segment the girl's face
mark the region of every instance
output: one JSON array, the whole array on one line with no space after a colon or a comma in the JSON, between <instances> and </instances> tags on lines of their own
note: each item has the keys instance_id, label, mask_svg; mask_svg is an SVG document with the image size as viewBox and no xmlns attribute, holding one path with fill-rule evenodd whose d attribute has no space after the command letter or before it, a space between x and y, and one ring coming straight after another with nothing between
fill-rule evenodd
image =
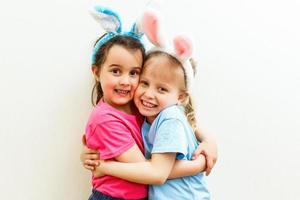
<instances>
[{"instance_id":1,"label":"girl's face","mask_svg":"<svg viewBox=\"0 0 300 200\"><path fill-rule=\"evenodd\" d=\"M141 51L137 50L132 51L125 48L119 45L115 45L110 48L107 57L105 61L102 65L98 73L94 72L99 81L100 81L103 92L103 99L105 102L118 109L126 112L130 112L130 102L133 98L134 94L139 82L139 77L141 72L142 66L142 55Z\"/></svg>"},{"instance_id":2,"label":"girl's face","mask_svg":"<svg viewBox=\"0 0 300 200\"><path fill-rule=\"evenodd\" d=\"M161 111L165 108L172 105L181 103L185 97L184 88L185 86L183 69L179 66L174 66L174 62L173 64L167 56L158 55L153 57L146 61L144 67L143 72L140 78L140 83L135 93L134 101L140 113L146 117L148 122L152 123L159 113Z\"/></svg>"}]
</instances>

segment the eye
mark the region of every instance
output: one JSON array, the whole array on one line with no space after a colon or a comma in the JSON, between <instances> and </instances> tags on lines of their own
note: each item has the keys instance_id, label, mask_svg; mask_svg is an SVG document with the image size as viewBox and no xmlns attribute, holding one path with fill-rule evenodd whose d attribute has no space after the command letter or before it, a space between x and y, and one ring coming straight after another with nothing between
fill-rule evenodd
<instances>
[{"instance_id":1,"label":"eye","mask_svg":"<svg viewBox=\"0 0 300 200\"><path fill-rule=\"evenodd\" d=\"M130 75L131 77L135 77L140 75L140 71L138 70L132 70L131 72L130 70Z\"/></svg>"},{"instance_id":2,"label":"eye","mask_svg":"<svg viewBox=\"0 0 300 200\"><path fill-rule=\"evenodd\" d=\"M147 81L142 80L141 79L140 84L142 87L147 87L149 85Z\"/></svg>"},{"instance_id":3,"label":"eye","mask_svg":"<svg viewBox=\"0 0 300 200\"><path fill-rule=\"evenodd\" d=\"M121 71L119 69L115 68L111 70L112 74L115 75L120 75L121 73Z\"/></svg>"},{"instance_id":4,"label":"eye","mask_svg":"<svg viewBox=\"0 0 300 200\"><path fill-rule=\"evenodd\" d=\"M161 87L158 88L158 89L159 94L160 93L165 93L169 91L165 88Z\"/></svg>"}]
</instances>

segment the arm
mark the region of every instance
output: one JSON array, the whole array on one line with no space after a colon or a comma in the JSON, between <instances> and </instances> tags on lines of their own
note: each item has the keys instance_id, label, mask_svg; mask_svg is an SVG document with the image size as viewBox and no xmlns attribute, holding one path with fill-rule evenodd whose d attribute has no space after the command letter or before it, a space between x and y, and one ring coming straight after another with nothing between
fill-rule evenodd
<instances>
[{"instance_id":1,"label":"arm","mask_svg":"<svg viewBox=\"0 0 300 200\"><path fill-rule=\"evenodd\" d=\"M95 166L99 165L99 152L97 150L89 149L86 145L86 139L84 134L82 137L82 143L83 145L82 150L80 154L80 160L82 163L83 167L89 170L95 170Z\"/></svg>"},{"instance_id":2,"label":"arm","mask_svg":"<svg viewBox=\"0 0 300 200\"><path fill-rule=\"evenodd\" d=\"M143 163L148 170L143 171L139 171L138 166L134 165L129 165L130 169L134 168L133 169L133 173L141 173L141 180L138 176L137 179L131 178L136 175L131 173L127 171L117 171L118 167L122 168L122 163L108 163L114 167L109 169L112 171L105 171L105 169L110 168L106 165L100 166L101 167L96 169L103 172L106 174L114 176L131 181L140 183L155 184L163 183L166 179L166 174L170 178L174 178L193 175L203 170L205 166L205 162L202 155L197 159L193 161L176 161L179 163L174 168L170 176L170 170L167 174L165 173L159 173L159 168L164 165L162 164L157 165L157 170L155 163L158 163L153 160L154 156L161 155L166 155L166 153L154 153L150 162ZM155 141L152 149L159 149L163 148L165 152L174 152L174 150L180 152L185 152L185 148L186 143L185 138L183 133L184 129L180 121L176 119L172 119L164 121L163 125L161 125L159 131L161 132L156 134ZM165 138L170 138L175 139L174 145L169 145L169 140ZM174 131L170 132L170 127L173 127ZM151 177L146 178L145 175L149 175ZM177 154L173 153L173 157ZM155 170L150 171L154 168ZM175 156L174 159L175 162ZM128 170L128 168L125 169Z\"/></svg>"},{"instance_id":3,"label":"arm","mask_svg":"<svg viewBox=\"0 0 300 200\"><path fill-rule=\"evenodd\" d=\"M191 176L196 174L205 170L205 158L203 155L199 155L196 160L189 161L191 160L176 160L168 179L172 179L187 176ZM81 161L85 168L92 171L96 169L96 166L98 166L100 162L99 154L98 151L90 149L86 146L84 144L80 157ZM145 158L140 156L135 156L136 154L137 147L135 146L124 153L117 157L117 160L125 162L141 162L145 161ZM104 174L101 174L99 170L96 176L101 176ZM137 159L135 160L132 159Z\"/></svg>"},{"instance_id":4,"label":"arm","mask_svg":"<svg viewBox=\"0 0 300 200\"><path fill-rule=\"evenodd\" d=\"M217 146L215 140L212 136L205 134L203 134L198 128L195 133L196 137L198 141L201 141L201 146L200 144L194 153L193 160L189 161L190 160L177 160L170 174L169 179L172 179L187 176L191 176L201 172L206 171L206 175L209 175L216 162L217 158Z\"/></svg>"},{"instance_id":5,"label":"arm","mask_svg":"<svg viewBox=\"0 0 300 200\"><path fill-rule=\"evenodd\" d=\"M90 149L86 146L86 142L85 135L83 135L82 139L83 147L80 155L80 159L82 163L85 168L92 171L94 175L96 175L99 177L105 175L99 171L98 172L97 174L95 171L96 167L100 164L100 157L99 154L101 153L96 150ZM123 162L141 162L146 160L136 144L129 149L120 155L114 158L118 161Z\"/></svg>"},{"instance_id":6,"label":"arm","mask_svg":"<svg viewBox=\"0 0 300 200\"><path fill-rule=\"evenodd\" d=\"M217 150L217 145L215 140L211 135L205 134L198 129L197 129L195 133L196 137L201 143L196 150L192 159L194 159L201 154L202 154L205 156L206 160L206 166L207 164L205 171L206 171L206 175L209 175L217 160L218 155Z\"/></svg>"},{"instance_id":7,"label":"arm","mask_svg":"<svg viewBox=\"0 0 300 200\"><path fill-rule=\"evenodd\" d=\"M110 161L101 161L100 167L99 165L95 171L99 170L103 172L107 175L113 176L127 180L133 182L144 184L163 184L167 179L170 173L175 162L176 154L174 153L163 153L161 154L152 154L152 157L150 161L141 162L137 163L125 163Z\"/></svg>"},{"instance_id":8,"label":"arm","mask_svg":"<svg viewBox=\"0 0 300 200\"><path fill-rule=\"evenodd\" d=\"M119 162L114 162L117 163L125 164L128 163L134 163L145 162L146 160L136 144L129 149L120 155L114 158L114 159L118 161ZM109 174L104 171L99 169L98 165L96 165L93 171L92 171L94 176L97 177L101 177L105 175L109 175L114 176L114 175ZM122 178L122 179L124 178L120 177L118 178ZM99 163L101 162L100 160ZM117 175L116 177L118 177Z\"/></svg>"},{"instance_id":9,"label":"arm","mask_svg":"<svg viewBox=\"0 0 300 200\"><path fill-rule=\"evenodd\" d=\"M144 156L136 144L133 145L133 146L123 153L116 157L114 159L120 162L126 163L130 163L145 162L146 160Z\"/></svg>"},{"instance_id":10,"label":"arm","mask_svg":"<svg viewBox=\"0 0 300 200\"><path fill-rule=\"evenodd\" d=\"M204 171L206 167L206 161L204 155L200 155L194 160L176 160L176 161L170 174L168 178L169 179L173 179L182 177L187 176L191 176Z\"/></svg>"},{"instance_id":11,"label":"arm","mask_svg":"<svg viewBox=\"0 0 300 200\"><path fill-rule=\"evenodd\" d=\"M88 144L88 146L97 150L98 157L92 159L113 159L122 162L137 162L146 161L142 153L138 147L132 135L133 134L138 134L138 132L131 133L131 131L128 127L125 122L117 118L113 115L104 113L100 120L97 121L97 123L92 123L87 126L86 141L83 138L83 144ZM91 160L91 155L88 155L89 151L84 147L81 158L85 162L93 165L92 171L98 163L94 162L99 160ZM86 161L85 159L90 159Z\"/></svg>"}]
</instances>

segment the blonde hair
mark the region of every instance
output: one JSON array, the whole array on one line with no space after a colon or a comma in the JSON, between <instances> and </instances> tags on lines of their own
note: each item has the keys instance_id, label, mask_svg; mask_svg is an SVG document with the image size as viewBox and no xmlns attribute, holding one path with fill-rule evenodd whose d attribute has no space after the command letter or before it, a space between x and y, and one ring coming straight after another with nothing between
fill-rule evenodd
<instances>
[{"instance_id":1,"label":"blonde hair","mask_svg":"<svg viewBox=\"0 0 300 200\"><path fill-rule=\"evenodd\" d=\"M165 52L157 50L158 51L149 52L151 53L147 54L145 61L146 61L155 56L160 55L166 56L168 58L175 64L179 66L183 69L184 74L185 88L186 97L182 104L183 108L184 106L185 115L194 132L197 128L196 113L193 100L192 101L191 95L187 89L187 80L185 71L181 63L173 56ZM186 62L190 62L193 69L194 74L193 75L195 76L197 71L196 70L197 64L196 66L196 61L192 58L191 58Z\"/></svg>"},{"instance_id":2,"label":"blonde hair","mask_svg":"<svg viewBox=\"0 0 300 200\"><path fill-rule=\"evenodd\" d=\"M185 110L185 114L187 118L189 123L194 131L197 129L196 113L194 105L194 102L188 90L186 93L187 95L185 101L184 100L183 105ZM196 67L197 67L196 61L192 58L190 58L188 62L190 62L193 69L194 74L193 75L195 76L197 71ZM187 84L186 81L186 74L185 77L185 84Z\"/></svg>"}]
</instances>

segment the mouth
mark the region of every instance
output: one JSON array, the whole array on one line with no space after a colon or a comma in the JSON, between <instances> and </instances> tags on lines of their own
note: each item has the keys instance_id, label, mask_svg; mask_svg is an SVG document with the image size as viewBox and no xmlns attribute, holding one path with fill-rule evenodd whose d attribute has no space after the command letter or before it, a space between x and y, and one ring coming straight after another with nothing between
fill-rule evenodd
<instances>
[{"instance_id":1,"label":"mouth","mask_svg":"<svg viewBox=\"0 0 300 200\"><path fill-rule=\"evenodd\" d=\"M130 92L130 90L129 90L115 89L115 92L121 96L125 96L129 94Z\"/></svg>"},{"instance_id":2,"label":"mouth","mask_svg":"<svg viewBox=\"0 0 300 200\"><path fill-rule=\"evenodd\" d=\"M158 106L154 104L144 100L141 100L142 105L147 108L153 108Z\"/></svg>"}]
</instances>

